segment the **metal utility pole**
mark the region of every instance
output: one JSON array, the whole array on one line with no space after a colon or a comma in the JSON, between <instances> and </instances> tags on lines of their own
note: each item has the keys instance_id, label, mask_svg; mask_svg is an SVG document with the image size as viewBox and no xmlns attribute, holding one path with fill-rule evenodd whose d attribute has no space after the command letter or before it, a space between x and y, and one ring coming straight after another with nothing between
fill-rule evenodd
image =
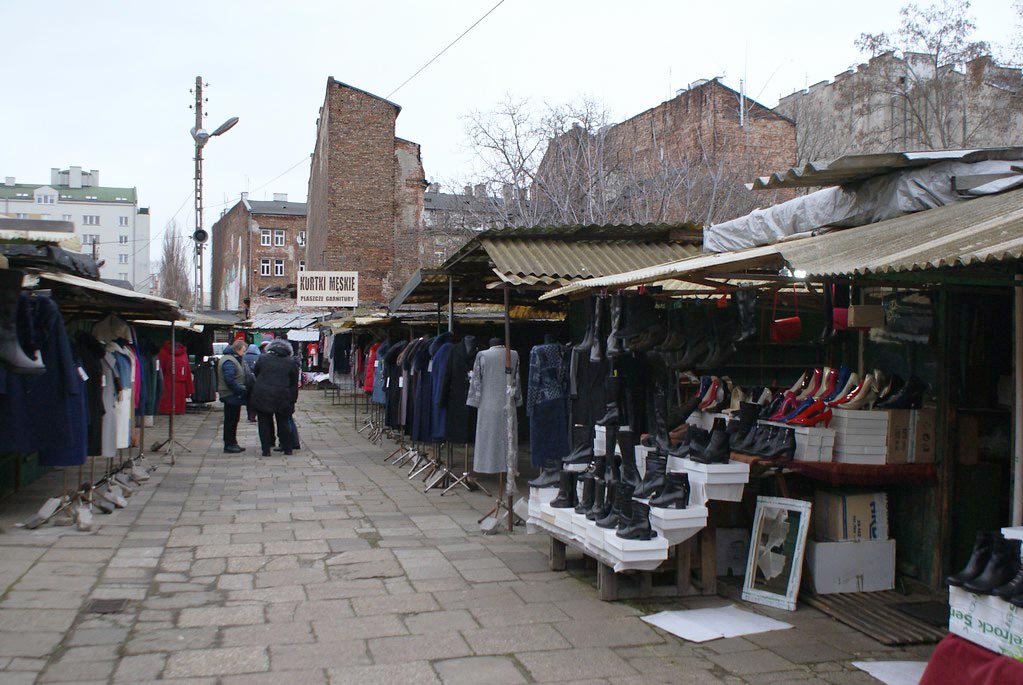
<instances>
[{"instance_id":1,"label":"metal utility pole","mask_svg":"<svg viewBox=\"0 0 1023 685\"><path fill-rule=\"evenodd\" d=\"M195 217L193 239L195 243L195 293L193 311L201 311L204 307L204 248L209 236L203 225L203 149L211 137L220 136L238 123L238 117L231 117L210 134L204 130L203 125L205 99L203 93L204 84L201 76L197 76L194 89L195 99L195 124L190 133L195 143L194 197Z\"/></svg>"}]
</instances>

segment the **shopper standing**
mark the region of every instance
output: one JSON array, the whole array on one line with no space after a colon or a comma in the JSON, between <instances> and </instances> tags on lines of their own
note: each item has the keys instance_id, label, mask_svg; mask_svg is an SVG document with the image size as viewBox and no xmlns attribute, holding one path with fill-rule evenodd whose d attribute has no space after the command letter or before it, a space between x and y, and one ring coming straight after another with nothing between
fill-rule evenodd
<instances>
[{"instance_id":1,"label":"shopper standing","mask_svg":"<svg viewBox=\"0 0 1023 685\"><path fill-rule=\"evenodd\" d=\"M275 441L274 423L276 420L276 432L282 436L290 435L289 420L294 411L298 395L299 368L292 356L291 344L283 340L275 340L269 344L255 365L256 380L251 396L251 405L257 412L258 430L261 444L262 456L269 456ZM283 450L285 455L293 454L290 442L286 442L288 449Z\"/></svg>"},{"instance_id":2,"label":"shopper standing","mask_svg":"<svg viewBox=\"0 0 1023 685\"><path fill-rule=\"evenodd\" d=\"M247 345L244 340L236 340L225 352L218 363L217 369L219 398L224 404L224 426L223 431L224 453L240 453L245 449L237 444L237 429L242 405L245 404L248 395L245 381L247 368L243 360Z\"/></svg>"},{"instance_id":3,"label":"shopper standing","mask_svg":"<svg viewBox=\"0 0 1023 685\"><path fill-rule=\"evenodd\" d=\"M247 349L243 356L243 360L249 371L254 374L254 370L255 364L258 360L261 354L261 348L254 344L249 344ZM247 407L247 418L250 423L257 421L256 412L250 404Z\"/></svg>"}]
</instances>

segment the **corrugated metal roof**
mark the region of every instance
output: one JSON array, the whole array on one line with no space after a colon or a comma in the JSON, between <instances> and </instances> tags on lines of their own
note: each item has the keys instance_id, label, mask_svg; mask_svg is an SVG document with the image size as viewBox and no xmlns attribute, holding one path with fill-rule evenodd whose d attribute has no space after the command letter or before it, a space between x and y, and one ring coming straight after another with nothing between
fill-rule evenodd
<instances>
[{"instance_id":1,"label":"corrugated metal roof","mask_svg":"<svg viewBox=\"0 0 1023 685\"><path fill-rule=\"evenodd\" d=\"M543 300L584 290L611 287L619 288L642 284L649 284L695 273L727 267L731 271L749 268L779 259L779 252L776 245L751 248L741 251L718 253L701 253L687 258L608 276L577 282L542 295L539 299ZM662 258L668 253L661 251Z\"/></svg>"},{"instance_id":2,"label":"corrugated metal roof","mask_svg":"<svg viewBox=\"0 0 1023 685\"><path fill-rule=\"evenodd\" d=\"M994 159L1011 160L1023 160L1023 148L1018 147L881 153L843 156L833 160L819 160L767 176L758 178L748 186L752 189L764 189L831 186L855 182L879 175L911 167L920 167L946 161L955 161L970 163Z\"/></svg>"},{"instance_id":3,"label":"corrugated metal roof","mask_svg":"<svg viewBox=\"0 0 1023 685\"><path fill-rule=\"evenodd\" d=\"M307 206L305 202L273 201L245 200L248 210L253 214L296 216L306 216L307 212Z\"/></svg>"},{"instance_id":4,"label":"corrugated metal roof","mask_svg":"<svg viewBox=\"0 0 1023 685\"><path fill-rule=\"evenodd\" d=\"M865 226L833 232L810 238L779 243L775 246L793 270L805 271L810 276L847 275L907 271L1019 259L1023 254L1023 189L949 205Z\"/></svg>"},{"instance_id":5,"label":"corrugated metal roof","mask_svg":"<svg viewBox=\"0 0 1023 685\"><path fill-rule=\"evenodd\" d=\"M495 270L502 279L519 280L523 278L574 279L599 277L644 267L671 259L681 259L700 253L699 248L690 244L621 240L582 241L536 238L505 238L497 239L481 237L480 242L495 265Z\"/></svg>"},{"instance_id":6,"label":"corrugated metal roof","mask_svg":"<svg viewBox=\"0 0 1023 685\"><path fill-rule=\"evenodd\" d=\"M331 313L327 311L311 311L307 312L278 312L258 315L241 327L256 330L266 330L299 329L305 328Z\"/></svg>"}]
</instances>

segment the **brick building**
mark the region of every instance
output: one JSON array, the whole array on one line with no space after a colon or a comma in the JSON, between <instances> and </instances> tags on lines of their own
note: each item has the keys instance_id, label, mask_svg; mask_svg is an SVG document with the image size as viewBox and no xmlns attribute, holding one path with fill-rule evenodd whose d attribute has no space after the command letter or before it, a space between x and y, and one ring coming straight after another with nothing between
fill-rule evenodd
<instances>
[{"instance_id":1,"label":"brick building","mask_svg":"<svg viewBox=\"0 0 1023 685\"><path fill-rule=\"evenodd\" d=\"M296 274L305 268L306 216L306 203L289 202L286 194L275 194L272 201L249 200L243 192L241 200L221 216L211 229L212 248L211 300L213 309L243 312L247 309L254 311L261 304L273 299L276 294L286 293L297 281Z\"/></svg>"},{"instance_id":2,"label":"brick building","mask_svg":"<svg viewBox=\"0 0 1023 685\"><path fill-rule=\"evenodd\" d=\"M592 132L576 126L550 142L537 174L549 197L552 188L558 202L565 201L587 222L630 223L691 221L710 224L742 215L753 209L788 197L746 191L744 185L755 177L794 165L796 156L794 122L713 79L696 81L671 99L622 122ZM529 200L544 203L545 194L534 185ZM598 213L590 216L582 208L597 207Z\"/></svg>"},{"instance_id":3,"label":"brick building","mask_svg":"<svg viewBox=\"0 0 1023 685\"><path fill-rule=\"evenodd\" d=\"M426 183L418 144L395 137L395 122L401 107L380 97L337 81L329 77L324 102L320 109L309 184L307 262L310 270L351 270L360 272L360 305L372 306L386 303L392 295L424 261L423 218L424 194Z\"/></svg>"}]
</instances>

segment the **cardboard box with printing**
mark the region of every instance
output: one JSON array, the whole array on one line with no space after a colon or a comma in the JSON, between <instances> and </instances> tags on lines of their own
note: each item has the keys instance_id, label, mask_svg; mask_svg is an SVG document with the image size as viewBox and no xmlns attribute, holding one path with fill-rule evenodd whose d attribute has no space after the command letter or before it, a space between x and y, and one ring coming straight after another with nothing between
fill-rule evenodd
<instances>
[{"instance_id":1,"label":"cardboard box with printing","mask_svg":"<svg viewBox=\"0 0 1023 685\"><path fill-rule=\"evenodd\" d=\"M888 540L888 519L887 496L884 492L856 494L818 490L816 494L813 510L815 538L820 541L875 540Z\"/></svg>"},{"instance_id":2,"label":"cardboard box with printing","mask_svg":"<svg viewBox=\"0 0 1023 685\"><path fill-rule=\"evenodd\" d=\"M879 465L888 464L933 463L935 456L935 411L931 409L909 410L851 410L835 409L832 425L836 432L834 447L834 456L836 462Z\"/></svg>"}]
</instances>

